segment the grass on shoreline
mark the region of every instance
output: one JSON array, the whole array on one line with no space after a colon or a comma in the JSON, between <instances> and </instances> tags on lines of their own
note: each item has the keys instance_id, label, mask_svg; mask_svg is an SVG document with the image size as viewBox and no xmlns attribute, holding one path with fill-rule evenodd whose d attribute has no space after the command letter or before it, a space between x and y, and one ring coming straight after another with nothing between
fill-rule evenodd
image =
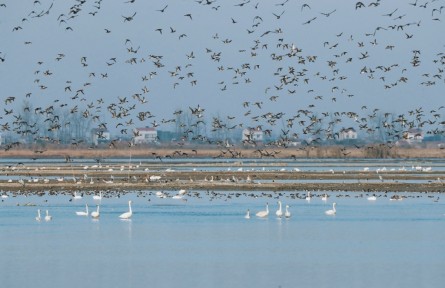
<instances>
[{"instance_id":1,"label":"grass on shoreline","mask_svg":"<svg viewBox=\"0 0 445 288\"><path fill-rule=\"evenodd\" d=\"M28 158L33 159L56 158L62 158L66 157L71 158L92 159L137 157L144 158L163 158L167 157L174 158L266 158L271 158L282 159L291 158L295 159L302 158L392 158L400 159L425 158L445 158L445 149L433 148L405 148L395 147L389 148L377 145L360 148L335 146L323 147L288 148L278 149L274 147L242 148L233 147L227 148L166 147L168 148L150 147L128 147L115 149L101 148L94 149L84 148L68 148L50 147L43 149L27 149L23 148L17 149L4 150L0 151L0 158Z\"/></svg>"}]
</instances>

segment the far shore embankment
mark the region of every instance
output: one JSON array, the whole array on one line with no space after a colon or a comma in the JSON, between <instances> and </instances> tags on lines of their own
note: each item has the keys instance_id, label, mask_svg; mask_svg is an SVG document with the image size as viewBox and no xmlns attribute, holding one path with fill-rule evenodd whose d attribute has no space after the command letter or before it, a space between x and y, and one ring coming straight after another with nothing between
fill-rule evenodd
<instances>
[{"instance_id":1,"label":"far shore embankment","mask_svg":"<svg viewBox=\"0 0 445 288\"><path fill-rule=\"evenodd\" d=\"M239 147L222 147L210 148L206 147L202 148L193 146L154 147L140 146L111 148L76 148L44 147L16 148L5 150L0 150L0 158L29 158L35 160L49 158L66 158L67 160L75 158L88 159L125 158L149 158L162 160L164 158L177 159L184 158L243 158L282 159L289 158L293 159L306 158L368 158L372 159L385 158L403 159L426 158L445 158L445 149L439 148L403 148L394 146L390 147L379 145L368 145L360 148L339 146L299 147L290 147L286 148L274 147L255 147L251 148Z\"/></svg>"}]
</instances>

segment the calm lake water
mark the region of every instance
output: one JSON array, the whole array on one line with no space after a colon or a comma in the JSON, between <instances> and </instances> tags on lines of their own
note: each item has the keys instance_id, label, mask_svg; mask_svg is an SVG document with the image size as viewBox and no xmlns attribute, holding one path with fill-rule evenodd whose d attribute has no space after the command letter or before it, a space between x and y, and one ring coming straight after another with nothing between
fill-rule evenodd
<instances>
[{"instance_id":1,"label":"calm lake water","mask_svg":"<svg viewBox=\"0 0 445 288\"><path fill-rule=\"evenodd\" d=\"M69 202L71 196L11 197L2 200L0 207L0 274L2 287L108 287L373 287L445 287L443 268L445 261L445 206L442 199L435 203L438 194L408 193L403 201L389 201L389 195L377 193L377 201L368 201L365 194L358 199L354 193L332 192L326 204L319 197L309 201L289 197L293 192L283 192L279 200L291 206L292 218L279 220L275 215L278 199L265 195L256 198L245 195L228 198L226 193L211 201L204 191L197 191L203 198L186 196L187 201L157 198L153 196L142 197L136 193L129 193L119 198L102 199L100 220L79 216L74 212L84 210L87 202L93 211L96 202L89 196ZM53 217L51 222L35 221L37 209L48 210ZM128 200L133 200L133 218L128 221L120 220L118 216L128 210ZM270 205L270 215L266 220L255 217L255 213L264 209L267 201ZM334 200L337 204L337 216L326 216L323 211L331 209ZM252 211L252 219L243 219L248 208ZM34 207L16 206L17 204L34 203Z\"/></svg>"}]
</instances>

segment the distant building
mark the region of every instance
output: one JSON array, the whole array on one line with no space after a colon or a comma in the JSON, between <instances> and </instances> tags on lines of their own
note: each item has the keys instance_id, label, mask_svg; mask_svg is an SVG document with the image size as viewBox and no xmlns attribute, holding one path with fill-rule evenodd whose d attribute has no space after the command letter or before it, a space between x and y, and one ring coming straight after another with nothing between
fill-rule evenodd
<instances>
[{"instance_id":1,"label":"distant building","mask_svg":"<svg viewBox=\"0 0 445 288\"><path fill-rule=\"evenodd\" d=\"M256 143L263 142L264 134L262 130L258 127L256 128L247 128L243 130L242 131L242 142L245 143Z\"/></svg>"},{"instance_id":2,"label":"distant building","mask_svg":"<svg viewBox=\"0 0 445 288\"><path fill-rule=\"evenodd\" d=\"M424 137L423 132L421 129L417 128L412 128L405 132L404 131L403 138L409 143L421 143Z\"/></svg>"},{"instance_id":3,"label":"distant building","mask_svg":"<svg viewBox=\"0 0 445 288\"><path fill-rule=\"evenodd\" d=\"M97 145L96 146L101 143L106 143L110 141L111 137L111 135L109 131L105 129L95 128L94 127L91 131L91 137L93 145Z\"/></svg>"},{"instance_id":4,"label":"distant building","mask_svg":"<svg viewBox=\"0 0 445 288\"><path fill-rule=\"evenodd\" d=\"M345 140L357 139L357 135L358 135L354 128L350 127L348 128L342 128L339 132L339 138L338 138L340 141Z\"/></svg>"},{"instance_id":5,"label":"distant building","mask_svg":"<svg viewBox=\"0 0 445 288\"><path fill-rule=\"evenodd\" d=\"M134 133L135 137L133 139L133 143L136 144L142 144L153 143L158 141L157 130L154 128L146 127L142 127L144 128L136 128L134 129Z\"/></svg>"}]
</instances>

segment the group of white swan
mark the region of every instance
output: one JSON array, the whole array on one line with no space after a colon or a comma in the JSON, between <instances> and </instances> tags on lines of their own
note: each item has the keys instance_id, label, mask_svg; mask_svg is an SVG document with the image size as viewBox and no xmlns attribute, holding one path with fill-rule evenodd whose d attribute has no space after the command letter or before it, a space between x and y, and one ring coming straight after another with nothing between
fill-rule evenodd
<instances>
[{"instance_id":1,"label":"group of white swan","mask_svg":"<svg viewBox=\"0 0 445 288\"><path fill-rule=\"evenodd\" d=\"M78 211L74 213L79 216L87 216L91 215L92 218L99 218L100 214L99 209L100 211L100 208L98 204L97 207L96 211L92 211L91 214L89 213L88 204L86 204L86 211Z\"/></svg>"},{"instance_id":2,"label":"group of white swan","mask_svg":"<svg viewBox=\"0 0 445 288\"><path fill-rule=\"evenodd\" d=\"M288 205L285 206L285 210L284 213L282 209L282 205L281 201L278 201L278 210L276 211L276 215L278 218L282 218L284 214L285 219L286 218L290 218L291 216L289 209L290 206ZM266 203L266 210L258 211L255 215L260 218L267 218L270 212L268 203ZM325 214L328 215L333 216L331 215L336 215L336 203L334 202L332 206L332 209L325 211ZM248 209L246 214L245 217L246 219L250 219L250 210Z\"/></svg>"},{"instance_id":3,"label":"group of white swan","mask_svg":"<svg viewBox=\"0 0 445 288\"><path fill-rule=\"evenodd\" d=\"M85 205L86 209L85 211L75 211L76 215L81 216L90 216L95 219L98 219L100 216L100 207L98 204L96 210L89 213L88 206L88 204ZM132 200L128 201L129 211L121 214L119 217L121 219L129 219L131 218L133 213L132 210L132 206L131 208ZM41 215L41 211L39 208L37 211L37 216L35 217L36 221L40 222L42 219ZM45 221L50 221L52 220L52 216L50 216L48 210L46 210L46 215L44 218Z\"/></svg>"},{"instance_id":4,"label":"group of white swan","mask_svg":"<svg viewBox=\"0 0 445 288\"><path fill-rule=\"evenodd\" d=\"M276 216L280 218L284 215L286 219L291 217L291 214L289 210L288 210L290 206L288 205L285 206L285 211L284 213L282 209L282 205L281 201L278 201L279 208L278 209L276 212ZM260 218L264 218L268 217L269 213L269 206L267 202L266 205L266 210L260 211L255 214L256 216ZM246 219L250 219L250 210L248 209L246 214L245 217Z\"/></svg>"},{"instance_id":5,"label":"group of white swan","mask_svg":"<svg viewBox=\"0 0 445 288\"><path fill-rule=\"evenodd\" d=\"M41 212L39 208L37 211L36 221L40 222L42 220L41 216ZM52 216L48 214L50 213L48 212L50 211L46 210L46 216L44 218L45 221L50 221L52 220Z\"/></svg>"}]
</instances>

